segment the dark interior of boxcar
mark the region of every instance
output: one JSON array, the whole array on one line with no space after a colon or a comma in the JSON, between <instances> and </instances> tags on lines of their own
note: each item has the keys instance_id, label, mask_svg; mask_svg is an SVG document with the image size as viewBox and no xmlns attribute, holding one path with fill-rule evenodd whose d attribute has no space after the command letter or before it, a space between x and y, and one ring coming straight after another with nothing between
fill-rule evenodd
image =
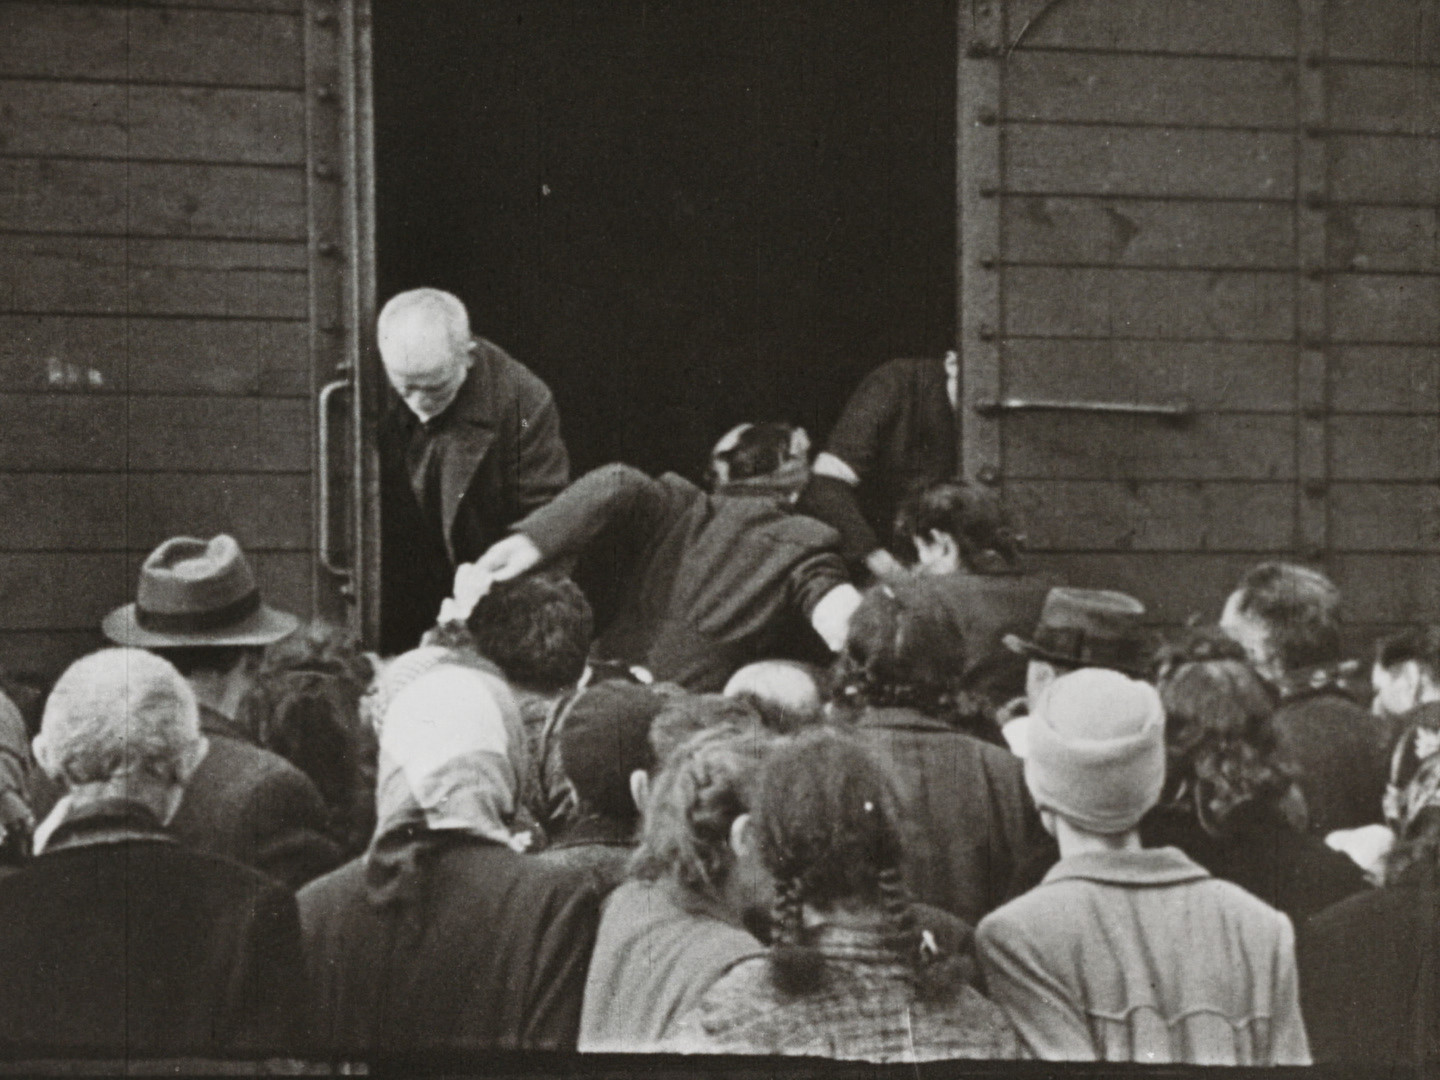
<instances>
[{"instance_id":1,"label":"dark interior of boxcar","mask_svg":"<svg viewBox=\"0 0 1440 1080\"><path fill-rule=\"evenodd\" d=\"M626 0L580 6L566 0L381 0L374 8L379 297L422 284L450 289L467 301L475 328L533 368L555 390L576 469L618 459L649 469L700 474L711 442L730 425L748 419L792 419L823 435L862 373L892 355L938 355L955 341L955 12L953 0L888 5L856 0L785 6L746 0L704 4Z\"/></svg>"}]
</instances>

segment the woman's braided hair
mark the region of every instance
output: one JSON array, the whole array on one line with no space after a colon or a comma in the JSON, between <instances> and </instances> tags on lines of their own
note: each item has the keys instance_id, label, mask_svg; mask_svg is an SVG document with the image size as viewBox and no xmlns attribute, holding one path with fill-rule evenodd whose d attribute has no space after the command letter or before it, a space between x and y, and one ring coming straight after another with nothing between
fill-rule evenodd
<instances>
[{"instance_id":1,"label":"woman's braided hair","mask_svg":"<svg viewBox=\"0 0 1440 1080\"><path fill-rule=\"evenodd\" d=\"M821 728L804 731L771 754L762 772L754 815L761 857L776 882L770 971L778 989L787 994L804 994L822 984L826 970L822 956L808 945L802 913L805 905L823 910L839 904L877 909L884 913L888 944L911 965L918 988L927 994L940 986L929 977L932 952L926 948L901 871L903 852L894 794L883 766L859 743L835 729Z\"/></svg>"},{"instance_id":2,"label":"woman's braided hair","mask_svg":"<svg viewBox=\"0 0 1440 1080\"><path fill-rule=\"evenodd\" d=\"M653 782L644 812L642 838L630 865L631 876L644 880L658 880L669 877L691 892L716 899L731 865L730 834L734 820L751 809L761 764L777 740L756 723L753 727L727 723L699 732L674 750Z\"/></svg>"}]
</instances>

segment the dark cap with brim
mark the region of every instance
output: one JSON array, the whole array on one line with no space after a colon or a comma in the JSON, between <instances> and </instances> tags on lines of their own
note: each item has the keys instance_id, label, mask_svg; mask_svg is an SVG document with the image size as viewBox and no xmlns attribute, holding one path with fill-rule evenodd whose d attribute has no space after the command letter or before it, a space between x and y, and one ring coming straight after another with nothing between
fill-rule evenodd
<instances>
[{"instance_id":1,"label":"dark cap with brim","mask_svg":"<svg viewBox=\"0 0 1440 1080\"><path fill-rule=\"evenodd\" d=\"M1149 643L1141 620L1145 612L1144 604L1133 597L1116 591L1067 588L1054 588L1047 595L1038 625L1028 641L1012 633L1004 637L1004 645L1013 652L1031 658L1074 668L1091 667L1109 668L1132 674L1142 674L1149 665Z\"/></svg>"}]
</instances>

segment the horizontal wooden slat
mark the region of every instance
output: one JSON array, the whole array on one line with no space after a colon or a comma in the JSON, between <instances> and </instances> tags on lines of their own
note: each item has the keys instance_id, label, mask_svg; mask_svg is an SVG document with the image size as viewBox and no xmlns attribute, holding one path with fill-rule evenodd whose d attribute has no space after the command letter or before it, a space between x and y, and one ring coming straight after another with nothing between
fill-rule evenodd
<instances>
[{"instance_id":1,"label":"horizontal wooden slat","mask_svg":"<svg viewBox=\"0 0 1440 1080\"><path fill-rule=\"evenodd\" d=\"M1335 548L1348 551L1407 551L1440 552L1440 488L1433 484L1382 484L1338 483L1330 487L1331 526L1330 541Z\"/></svg>"},{"instance_id":2,"label":"horizontal wooden slat","mask_svg":"<svg viewBox=\"0 0 1440 1080\"><path fill-rule=\"evenodd\" d=\"M1201 411L1256 411L1289 412L1294 406L1294 351L1290 345L1251 345L1105 341L1021 340L1004 343L1004 394L1026 399L1161 403L1183 397Z\"/></svg>"},{"instance_id":3,"label":"horizontal wooden slat","mask_svg":"<svg viewBox=\"0 0 1440 1080\"><path fill-rule=\"evenodd\" d=\"M1326 0L1326 51L1330 56L1386 62L1440 63L1440 20L1436 19L1433 7L1417 0L1384 0L1380 3L1361 0Z\"/></svg>"},{"instance_id":4,"label":"horizontal wooden slat","mask_svg":"<svg viewBox=\"0 0 1440 1080\"><path fill-rule=\"evenodd\" d=\"M1047 4L1044 0L1015 0L1007 5L1008 31L1013 41L1028 20L1043 15L1027 32L1021 48L1046 46L1124 51L1161 51L1191 55L1292 56L1297 34L1297 6L1294 0L1165 0L1106 0L1102 3Z\"/></svg>"},{"instance_id":5,"label":"horizontal wooden slat","mask_svg":"<svg viewBox=\"0 0 1440 1080\"><path fill-rule=\"evenodd\" d=\"M1330 290L1331 326L1332 337L1337 341L1386 342L1431 344L1440 343L1440 277L1431 276L1342 274L1334 277Z\"/></svg>"},{"instance_id":6,"label":"horizontal wooden slat","mask_svg":"<svg viewBox=\"0 0 1440 1080\"><path fill-rule=\"evenodd\" d=\"M1335 561L1335 577L1342 590L1345 620L1356 622L1397 622L1413 624L1440 620L1440 557L1428 555L1341 554Z\"/></svg>"},{"instance_id":7,"label":"horizontal wooden slat","mask_svg":"<svg viewBox=\"0 0 1440 1080\"><path fill-rule=\"evenodd\" d=\"M120 80L126 76L126 12L123 6L71 3L4 2L0 4L0 40L6 43L0 51L0 76L79 77Z\"/></svg>"},{"instance_id":8,"label":"horizontal wooden slat","mask_svg":"<svg viewBox=\"0 0 1440 1080\"><path fill-rule=\"evenodd\" d=\"M217 8L262 11L302 11L306 0L164 0L165 6L175 8Z\"/></svg>"},{"instance_id":9,"label":"horizontal wooden slat","mask_svg":"<svg viewBox=\"0 0 1440 1080\"><path fill-rule=\"evenodd\" d=\"M205 536L228 531L249 551L310 549L311 481L307 475L81 474L36 474L0 474L0 550L88 552L150 550L168 537L182 534Z\"/></svg>"},{"instance_id":10,"label":"horizontal wooden slat","mask_svg":"<svg viewBox=\"0 0 1440 1080\"><path fill-rule=\"evenodd\" d=\"M242 164L296 164L304 161L304 100L299 92L166 87L53 81L0 80L0 151L12 155L137 159L194 160Z\"/></svg>"},{"instance_id":11,"label":"horizontal wooden slat","mask_svg":"<svg viewBox=\"0 0 1440 1080\"><path fill-rule=\"evenodd\" d=\"M1268 340L1289 339L1294 333L1294 282L1291 274L1271 273L1017 267L1004 269L1005 331L1012 335L1111 337L1165 337Z\"/></svg>"},{"instance_id":12,"label":"horizontal wooden slat","mask_svg":"<svg viewBox=\"0 0 1440 1080\"><path fill-rule=\"evenodd\" d=\"M1294 485L1287 483L1152 482L1129 484L1098 482L1031 481L1006 484L1006 503L1025 534L1030 550L1207 551L1282 551L1294 546Z\"/></svg>"},{"instance_id":13,"label":"horizontal wooden slat","mask_svg":"<svg viewBox=\"0 0 1440 1080\"><path fill-rule=\"evenodd\" d=\"M304 50L302 20L295 15L224 11L182 11L139 7L130 12L130 78L145 81L298 88L303 86Z\"/></svg>"},{"instance_id":14,"label":"horizontal wooden slat","mask_svg":"<svg viewBox=\"0 0 1440 1080\"><path fill-rule=\"evenodd\" d=\"M109 644L97 629L67 631L0 631L0 656L4 657L3 665L6 672L38 690L48 688L65 668L78 659Z\"/></svg>"},{"instance_id":15,"label":"horizontal wooden slat","mask_svg":"<svg viewBox=\"0 0 1440 1080\"><path fill-rule=\"evenodd\" d=\"M1287 133L1211 130L1043 125L1020 125L1007 128L1005 190L1020 193L1099 194L1217 198L1290 198L1294 189L1294 136Z\"/></svg>"},{"instance_id":16,"label":"horizontal wooden slat","mask_svg":"<svg viewBox=\"0 0 1440 1080\"><path fill-rule=\"evenodd\" d=\"M0 236L0 311L198 316L209 315L257 318L305 318L307 314L307 251L303 245L204 241L18 236Z\"/></svg>"},{"instance_id":17,"label":"horizontal wooden slat","mask_svg":"<svg viewBox=\"0 0 1440 1080\"><path fill-rule=\"evenodd\" d=\"M132 599L140 565L147 552L107 554L0 554L0 631L85 630L96 627L108 612ZM260 553L249 557L264 599L273 605L307 617L313 606L312 566L309 554Z\"/></svg>"},{"instance_id":18,"label":"horizontal wooden slat","mask_svg":"<svg viewBox=\"0 0 1440 1080\"><path fill-rule=\"evenodd\" d=\"M0 316L0 391L33 391L75 389L164 393L201 393L225 395L302 396L310 391L308 328L304 323L239 320L125 319L118 317Z\"/></svg>"},{"instance_id":19,"label":"horizontal wooden slat","mask_svg":"<svg viewBox=\"0 0 1440 1080\"><path fill-rule=\"evenodd\" d=\"M1395 346L1351 346L1335 349L1330 367L1332 407L1339 411L1403 413L1440 413L1440 348L1411 348Z\"/></svg>"},{"instance_id":20,"label":"horizontal wooden slat","mask_svg":"<svg viewBox=\"0 0 1440 1080\"><path fill-rule=\"evenodd\" d=\"M1067 413L1018 414L999 421L968 421L1002 424L1003 469L1007 479L1188 480L1281 480L1294 477L1294 418L1281 415L1201 415L1179 424L1156 419Z\"/></svg>"},{"instance_id":21,"label":"horizontal wooden slat","mask_svg":"<svg viewBox=\"0 0 1440 1080\"><path fill-rule=\"evenodd\" d=\"M1017 51L1005 66L1005 116L1020 120L1290 128L1295 124L1295 64L1288 60L1245 61L1157 56L1117 56Z\"/></svg>"},{"instance_id":22,"label":"horizontal wooden slat","mask_svg":"<svg viewBox=\"0 0 1440 1080\"><path fill-rule=\"evenodd\" d=\"M1330 179L1332 193L1337 199L1379 203L1424 204L1440 201L1440 139L1380 136L1336 135L1328 139L1331 160Z\"/></svg>"},{"instance_id":23,"label":"horizontal wooden slat","mask_svg":"<svg viewBox=\"0 0 1440 1080\"><path fill-rule=\"evenodd\" d=\"M1440 420L1433 416L1341 416L1331 417L1329 425L1331 475L1337 479L1360 480L1415 480L1440 482Z\"/></svg>"},{"instance_id":24,"label":"horizontal wooden slat","mask_svg":"<svg viewBox=\"0 0 1440 1080\"><path fill-rule=\"evenodd\" d=\"M1076 197L1010 196L1003 201L1003 250L1006 261L1103 265L1187 266L1284 267L1294 263L1293 207L1280 203L1217 202Z\"/></svg>"},{"instance_id":25,"label":"horizontal wooden slat","mask_svg":"<svg viewBox=\"0 0 1440 1080\"><path fill-rule=\"evenodd\" d=\"M1335 63L1327 69L1329 104L1329 123L1335 127L1367 132L1405 134L1440 134L1440 115L1435 107L1440 98L1440 68L1412 66L1374 66Z\"/></svg>"},{"instance_id":26,"label":"horizontal wooden slat","mask_svg":"<svg viewBox=\"0 0 1440 1080\"><path fill-rule=\"evenodd\" d=\"M1440 272L1440 214L1432 207L1372 207L1352 206L1334 208L1328 215L1327 239L1329 248L1328 260L1333 268L1366 271L1404 271L1430 273Z\"/></svg>"},{"instance_id":27,"label":"horizontal wooden slat","mask_svg":"<svg viewBox=\"0 0 1440 1080\"><path fill-rule=\"evenodd\" d=\"M300 168L170 164L138 162L0 158L0 229L17 231L156 236L199 236L262 239L304 239L306 230L305 175Z\"/></svg>"},{"instance_id":28,"label":"horizontal wooden slat","mask_svg":"<svg viewBox=\"0 0 1440 1080\"><path fill-rule=\"evenodd\" d=\"M1031 558L1037 569L1051 572L1067 583L1078 587L1116 589L1139 598L1147 606L1147 622L1177 625L1196 615L1210 622L1218 620L1225 601L1244 573L1261 560L1250 554L1197 554L1129 552L1112 554L1035 554Z\"/></svg>"},{"instance_id":29,"label":"horizontal wooden slat","mask_svg":"<svg viewBox=\"0 0 1440 1080\"><path fill-rule=\"evenodd\" d=\"M183 470L197 472L296 472L310 467L309 402L280 399L140 397L125 398L113 395L58 393L54 394L0 394L0 429L7 433L0 445L0 470L51 471Z\"/></svg>"}]
</instances>

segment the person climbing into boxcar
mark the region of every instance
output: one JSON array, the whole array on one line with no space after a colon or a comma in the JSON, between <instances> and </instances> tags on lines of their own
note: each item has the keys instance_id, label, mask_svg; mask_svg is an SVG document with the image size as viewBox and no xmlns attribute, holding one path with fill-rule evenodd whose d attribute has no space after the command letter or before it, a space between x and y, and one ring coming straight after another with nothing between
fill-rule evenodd
<instances>
[{"instance_id":1,"label":"person climbing into boxcar","mask_svg":"<svg viewBox=\"0 0 1440 1080\"><path fill-rule=\"evenodd\" d=\"M792 511L793 498L808 478L808 439L803 430L782 424L744 424L727 433L712 451L713 493L708 494L675 473L656 479L626 465L609 465L588 473L549 504L517 523L515 532L456 573L455 600L463 608L489 587L555 561L604 549L609 579L619 581L617 608L599 629L594 654L601 659L646 666L656 679L675 682L693 691L721 691L730 675L750 661L792 654L810 626L832 651L843 644L846 622L860 599L849 580L833 529Z\"/></svg>"},{"instance_id":2,"label":"person climbing into boxcar","mask_svg":"<svg viewBox=\"0 0 1440 1080\"><path fill-rule=\"evenodd\" d=\"M1006 634L1026 635L1036 627L1048 592L1058 583L1046 575L1028 572L1021 560L1021 542L996 491L962 481L945 481L923 488L902 507L896 523L897 533L912 544L917 556L914 583L934 594L958 623L967 651L960 689L985 697L996 710L1025 692L1027 660L1004 645Z\"/></svg>"},{"instance_id":3,"label":"person climbing into boxcar","mask_svg":"<svg viewBox=\"0 0 1440 1080\"><path fill-rule=\"evenodd\" d=\"M798 509L833 526L842 536L841 551L853 573L869 572L882 578L901 573L902 567L890 548L898 508L928 485L959 476L956 415L960 362L953 350L942 359L893 359L871 372L851 396L816 462L811 480L802 494Z\"/></svg>"},{"instance_id":4,"label":"person climbing into boxcar","mask_svg":"<svg viewBox=\"0 0 1440 1080\"><path fill-rule=\"evenodd\" d=\"M439 289L423 288L400 293L387 302L376 321L380 355L395 396L379 430L383 501L382 542L386 612L380 651L388 655L413 647L434 621L441 602L448 594L455 568L485 552L517 520L550 500L569 480L568 457L553 396L542 380L496 345L472 333L468 312L458 297Z\"/></svg>"},{"instance_id":5,"label":"person climbing into boxcar","mask_svg":"<svg viewBox=\"0 0 1440 1080\"><path fill-rule=\"evenodd\" d=\"M1300 565L1274 562L1261 564L1248 571L1225 602L1220 627L1243 647L1255 668L1279 693L1280 703L1273 720L1279 752L1298 768L1298 782L1306 803L1309 828L1320 835L1379 822L1389 760L1391 724L1371 714L1369 688L1359 664L1342 659L1339 615L1340 591L1323 573Z\"/></svg>"},{"instance_id":6,"label":"person climbing into boxcar","mask_svg":"<svg viewBox=\"0 0 1440 1080\"><path fill-rule=\"evenodd\" d=\"M327 833L328 814L324 800L310 778L282 757L260 747L242 723L240 705L251 687L265 648L291 635L300 623L297 617L264 604L248 560L234 537L222 534L207 541L183 536L167 540L148 556L141 568L135 601L112 611L102 622L103 633L116 644L144 648L165 657L186 677L199 703L200 725L207 747L170 827L182 842L241 861L295 888L338 864L343 856Z\"/></svg>"},{"instance_id":7,"label":"person climbing into boxcar","mask_svg":"<svg viewBox=\"0 0 1440 1080\"><path fill-rule=\"evenodd\" d=\"M773 942L766 955L741 960L710 987L661 1048L675 1052L808 1056L887 1063L967 1058L1019 1058L1019 1039L1001 1011L974 988L968 956L950 950L968 945L969 929L956 921L952 943L922 927L903 880L902 830L890 781L882 764L850 737L827 727L804 731L789 745L778 748L761 769L755 803L733 828L740 844L754 848L774 884Z\"/></svg>"}]
</instances>

